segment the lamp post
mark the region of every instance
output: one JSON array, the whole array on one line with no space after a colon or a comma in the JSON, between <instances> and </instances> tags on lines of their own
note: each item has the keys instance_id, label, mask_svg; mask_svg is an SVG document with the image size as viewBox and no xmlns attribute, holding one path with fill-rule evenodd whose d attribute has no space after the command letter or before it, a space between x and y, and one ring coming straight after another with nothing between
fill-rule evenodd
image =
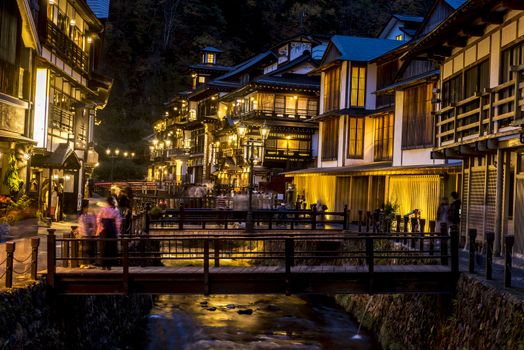
<instances>
[{"instance_id":1,"label":"lamp post","mask_svg":"<svg viewBox=\"0 0 524 350\"><path fill-rule=\"evenodd\" d=\"M248 210L246 220L246 232L253 232L254 229L252 205L252 197L254 186L254 162L255 160L254 149L256 142L258 141L252 138L248 138L243 146L246 147L247 152L246 157L249 165L248 206ZM269 135L270 129L265 122L259 129L260 136L262 140L261 145L262 149L261 154L261 161L263 158L263 148L267 139ZM249 129L241 123L237 126L237 130L240 140L246 136Z\"/></svg>"}]
</instances>

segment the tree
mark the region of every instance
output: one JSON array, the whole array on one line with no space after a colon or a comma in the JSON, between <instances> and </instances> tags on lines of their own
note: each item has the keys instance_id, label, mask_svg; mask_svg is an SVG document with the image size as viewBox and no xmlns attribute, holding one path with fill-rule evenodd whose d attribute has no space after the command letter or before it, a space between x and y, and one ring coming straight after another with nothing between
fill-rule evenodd
<instances>
[{"instance_id":1,"label":"tree","mask_svg":"<svg viewBox=\"0 0 524 350\"><path fill-rule=\"evenodd\" d=\"M22 180L21 179L18 174L17 161L14 152L10 154L8 162L8 166L5 173L3 182L9 189L11 195L15 195L18 191Z\"/></svg>"}]
</instances>

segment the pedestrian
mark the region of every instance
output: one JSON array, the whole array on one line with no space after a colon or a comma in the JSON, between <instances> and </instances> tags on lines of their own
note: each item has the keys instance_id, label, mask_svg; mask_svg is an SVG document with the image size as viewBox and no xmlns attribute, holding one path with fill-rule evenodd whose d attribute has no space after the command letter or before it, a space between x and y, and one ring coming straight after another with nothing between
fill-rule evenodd
<instances>
[{"instance_id":1,"label":"pedestrian","mask_svg":"<svg viewBox=\"0 0 524 350\"><path fill-rule=\"evenodd\" d=\"M448 215L449 207L449 202L447 197L442 197L441 201L437 210L437 218L436 216L437 222L437 227L436 225L437 230L440 229L441 224L444 223L449 226L449 220Z\"/></svg>"},{"instance_id":2,"label":"pedestrian","mask_svg":"<svg viewBox=\"0 0 524 350\"><path fill-rule=\"evenodd\" d=\"M83 200L82 205L81 212L79 216L77 236L81 239L80 244L81 249L80 249L82 257L85 258L81 262L81 268L92 268L94 264L94 258L96 254L96 242L94 241L94 237L96 233L96 217L89 208L89 200Z\"/></svg>"},{"instance_id":3,"label":"pedestrian","mask_svg":"<svg viewBox=\"0 0 524 350\"><path fill-rule=\"evenodd\" d=\"M461 202L459 195L457 192L453 191L451 194L452 199L453 199L449 207L448 212L448 221L449 221L451 225L458 225L460 224Z\"/></svg>"},{"instance_id":4,"label":"pedestrian","mask_svg":"<svg viewBox=\"0 0 524 350\"><path fill-rule=\"evenodd\" d=\"M220 194L217 196L216 201L216 208L219 209L224 210L222 209L227 209L226 198L223 192L224 191L220 191Z\"/></svg>"},{"instance_id":5,"label":"pedestrian","mask_svg":"<svg viewBox=\"0 0 524 350\"><path fill-rule=\"evenodd\" d=\"M108 197L106 203L108 205L100 210L97 216L97 234L100 238L99 243L99 251L101 259L101 263L100 264L104 270L110 270L112 265L115 263L117 252L117 243L116 239L121 228L121 218L117 209L115 209L113 197Z\"/></svg>"},{"instance_id":6,"label":"pedestrian","mask_svg":"<svg viewBox=\"0 0 524 350\"><path fill-rule=\"evenodd\" d=\"M122 223L121 230L120 234L126 235L130 235L131 233L132 210L131 209L131 201L128 195L129 191L120 191L117 200L118 206L118 210L122 219Z\"/></svg>"}]
</instances>

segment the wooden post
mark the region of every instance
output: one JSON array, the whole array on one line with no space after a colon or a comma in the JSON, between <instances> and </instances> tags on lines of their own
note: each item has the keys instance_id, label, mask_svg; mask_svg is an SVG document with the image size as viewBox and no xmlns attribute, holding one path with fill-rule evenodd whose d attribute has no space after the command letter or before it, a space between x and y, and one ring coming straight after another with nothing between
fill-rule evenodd
<instances>
[{"instance_id":1,"label":"wooden post","mask_svg":"<svg viewBox=\"0 0 524 350\"><path fill-rule=\"evenodd\" d=\"M128 243L128 239L124 238L122 238L121 242L123 259L122 263L123 267L123 289L125 294L128 295L129 293L129 264Z\"/></svg>"},{"instance_id":2,"label":"wooden post","mask_svg":"<svg viewBox=\"0 0 524 350\"><path fill-rule=\"evenodd\" d=\"M495 234L494 232L486 232L485 236L486 242L486 261L485 272L485 276L487 280L491 280L492 278L492 271L493 253Z\"/></svg>"},{"instance_id":3,"label":"wooden post","mask_svg":"<svg viewBox=\"0 0 524 350\"><path fill-rule=\"evenodd\" d=\"M316 225L317 213L317 209L315 205L312 209L311 225L311 229L314 230L316 230Z\"/></svg>"},{"instance_id":4,"label":"wooden post","mask_svg":"<svg viewBox=\"0 0 524 350\"><path fill-rule=\"evenodd\" d=\"M184 221L185 217L184 208L184 204L182 203L180 203L179 212L179 230L183 230L184 228Z\"/></svg>"},{"instance_id":5,"label":"wooden post","mask_svg":"<svg viewBox=\"0 0 524 350\"><path fill-rule=\"evenodd\" d=\"M70 241L67 239L71 238L71 234L67 232L63 234L63 237L64 241L62 241L62 247L63 251L62 252L62 256L64 259L62 263L63 268L64 267L69 267L69 258L71 257L70 248Z\"/></svg>"},{"instance_id":6,"label":"wooden post","mask_svg":"<svg viewBox=\"0 0 524 350\"><path fill-rule=\"evenodd\" d=\"M220 265L220 240L218 239L214 239L214 265L215 267L219 267Z\"/></svg>"},{"instance_id":7,"label":"wooden post","mask_svg":"<svg viewBox=\"0 0 524 350\"><path fill-rule=\"evenodd\" d=\"M373 238L369 237L366 237L365 240L366 260L368 267L368 272L372 273L373 271L374 273L374 249L373 244L374 246Z\"/></svg>"},{"instance_id":8,"label":"wooden post","mask_svg":"<svg viewBox=\"0 0 524 350\"><path fill-rule=\"evenodd\" d=\"M396 226L396 230L397 234L400 234L401 232L401 219L402 219L401 215L397 215L395 216Z\"/></svg>"},{"instance_id":9,"label":"wooden post","mask_svg":"<svg viewBox=\"0 0 524 350\"><path fill-rule=\"evenodd\" d=\"M451 263L451 269L452 273L456 275L458 278L459 266L459 244L460 234L458 225L451 225L450 236Z\"/></svg>"},{"instance_id":10,"label":"wooden post","mask_svg":"<svg viewBox=\"0 0 524 350\"><path fill-rule=\"evenodd\" d=\"M72 240L71 243L71 257L70 264L71 268L78 268L79 264L79 259L78 261L79 253L79 243L80 242L75 239L76 234L77 226L73 225L71 227L71 233L70 235Z\"/></svg>"},{"instance_id":11,"label":"wooden post","mask_svg":"<svg viewBox=\"0 0 524 350\"><path fill-rule=\"evenodd\" d=\"M416 230L415 232L414 226L415 228L417 224L417 219L415 218L411 218L411 248L415 248L416 243L414 238L415 234Z\"/></svg>"},{"instance_id":12,"label":"wooden post","mask_svg":"<svg viewBox=\"0 0 524 350\"><path fill-rule=\"evenodd\" d=\"M31 277L32 281L37 279L38 259L38 250L40 242L40 238L38 237L31 237L31 245L32 249L31 258Z\"/></svg>"},{"instance_id":13,"label":"wooden post","mask_svg":"<svg viewBox=\"0 0 524 350\"><path fill-rule=\"evenodd\" d=\"M6 256L7 254L6 263L5 284L6 289L7 288L12 288L13 272L13 266L15 247L16 247L15 242L6 242Z\"/></svg>"},{"instance_id":14,"label":"wooden post","mask_svg":"<svg viewBox=\"0 0 524 350\"><path fill-rule=\"evenodd\" d=\"M475 269L475 258L476 244L477 230L475 229L469 229L468 233L469 243L469 265L468 263L469 269L469 273L474 273Z\"/></svg>"},{"instance_id":15,"label":"wooden post","mask_svg":"<svg viewBox=\"0 0 524 350\"><path fill-rule=\"evenodd\" d=\"M358 215L359 219L358 224L358 231L359 233L362 232L362 216L363 212L362 210L358 210Z\"/></svg>"},{"instance_id":16,"label":"wooden post","mask_svg":"<svg viewBox=\"0 0 524 350\"><path fill-rule=\"evenodd\" d=\"M204 295L209 295L210 290L209 289L209 246L210 240L205 238L204 243L204 259L203 263L204 275Z\"/></svg>"},{"instance_id":17,"label":"wooden post","mask_svg":"<svg viewBox=\"0 0 524 350\"><path fill-rule=\"evenodd\" d=\"M404 226L403 228L404 236L407 237L408 227L409 218L408 216L404 216L403 218L403 222ZM404 238L404 240L403 244L407 245L407 238Z\"/></svg>"},{"instance_id":18,"label":"wooden post","mask_svg":"<svg viewBox=\"0 0 524 350\"><path fill-rule=\"evenodd\" d=\"M441 223L440 226L440 249L441 261L441 265L448 265L448 256L447 258L448 252L448 244L447 240L448 232L448 228L446 223Z\"/></svg>"},{"instance_id":19,"label":"wooden post","mask_svg":"<svg viewBox=\"0 0 524 350\"><path fill-rule=\"evenodd\" d=\"M291 238L286 238L285 241L285 263L286 285L286 295L290 295L291 293L291 268L294 264L294 240Z\"/></svg>"},{"instance_id":20,"label":"wooden post","mask_svg":"<svg viewBox=\"0 0 524 350\"><path fill-rule=\"evenodd\" d=\"M426 220L421 218L419 221L420 221L420 232L423 233L425 232L425 228Z\"/></svg>"},{"instance_id":21,"label":"wooden post","mask_svg":"<svg viewBox=\"0 0 524 350\"><path fill-rule=\"evenodd\" d=\"M430 220L429 223L429 233L430 237L429 242L429 253L431 256L434 255L434 238L436 230L436 223L434 220Z\"/></svg>"},{"instance_id":22,"label":"wooden post","mask_svg":"<svg viewBox=\"0 0 524 350\"><path fill-rule=\"evenodd\" d=\"M56 261L56 242L55 229L48 229L47 244L47 285L52 288L55 286Z\"/></svg>"},{"instance_id":23,"label":"wooden post","mask_svg":"<svg viewBox=\"0 0 524 350\"><path fill-rule=\"evenodd\" d=\"M149 234L150 226L150 222L151 218L150 217L150 213L151 207L149 203L146 203L145 216L144 230L143 230L145 234Z\"/></svg>"},{"instance_id":24,"label":"wooden post","mask_svg":"<svg viewBox=\"0 0 524 350\"><path fill-rule=\"evenodd\" d=\"M504 279L504 286L507 288L511 287L512 273L512 250L514 243L514 236L512 235L504 235L504 248L505 256Z\"/></svg>"},{"instance_id":25,"label":"wooden post","mask_svg":"<svg viewBox=\"0 0 524 350\"><path fill-rule=\"evenodd\" d=\"M369 232L370 230L370 225L371 215L370 211L367 211L366 214L366 232Z\"/></svg>"},{"instance_id":26,"label":"wooden post","mask_svg":"<svg viewBox=\"0 0 524 350\"><path fill-rule=\"evenodd\" d=\"M349 214L348 205L346 204L344 205L343 220L343 228L344 230L348 230L349 228Z\"/></svg>"}]
</instances>

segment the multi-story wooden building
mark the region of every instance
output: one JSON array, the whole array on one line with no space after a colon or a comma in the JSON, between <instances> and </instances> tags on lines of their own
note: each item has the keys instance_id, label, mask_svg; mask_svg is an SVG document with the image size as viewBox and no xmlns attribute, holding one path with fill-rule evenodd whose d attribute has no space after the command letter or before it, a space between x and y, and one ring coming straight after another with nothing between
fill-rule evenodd
<instances>
[{"instance_id":1,"label":"multi-story wooden building","mask_svg":"<svg viewBox=\"0 0 524 350\"><path fill-rule=\"evenodd\" d=\"M515 250L520 254L524 253L524 228L523 203L524 183L522 175L523 126L522 107L524 103L522 95L524 63L524 3L520 1L482 0L469 0L445 21L431 31L415 45L408 55L414 58L430 60L437 63L441 72L439 84L438 109L435 119L435 147L433 159L459 159L463 161L462 175L462 208L461 223L463 235L471 228L477 229L479 242L483 241L484 233L489 231L496 232L495 252L501 252L502 234L514 233L516 239Z\"/></svg>"},{"instance_id":2,"label":"multi-story wooden building","mask_svg":"<svg viewBox=\"0 0 524 350\"><path fill-rule=\"evenodd\" d=\"M34 142L31 138L32 116L31 112L34 83L34 64L36 57L40 52L41 48L32 11L28 1L4 0L0 3L0 136L0 194L4 195L18 192L18 188L14 188L6 185L4 180L9 167L13 166L11 157L15 158L15 167L27 190L28 163Z\"/></svg>"},{"instance_id":3,"label":"multi-story wooden building","mask_svg":"<svg viewBox=\"0 0 524 350\"><path fill-rule=\"evenodd\" d=\"M61 202L59 206L64 213L73 213L78 210L83 196L86 180L99 159L92 144L96 110L104 107L112 83L95 72L98 61L100 37L104 27L84 0L40 0L34 13L42 48L41 54L36 61L36 78L35 82L32 137L36 142L31 161L30 194L35 196L46 213L50 214L51 198L50 191L57 190Z\"/></svg>"}]
</instances>

